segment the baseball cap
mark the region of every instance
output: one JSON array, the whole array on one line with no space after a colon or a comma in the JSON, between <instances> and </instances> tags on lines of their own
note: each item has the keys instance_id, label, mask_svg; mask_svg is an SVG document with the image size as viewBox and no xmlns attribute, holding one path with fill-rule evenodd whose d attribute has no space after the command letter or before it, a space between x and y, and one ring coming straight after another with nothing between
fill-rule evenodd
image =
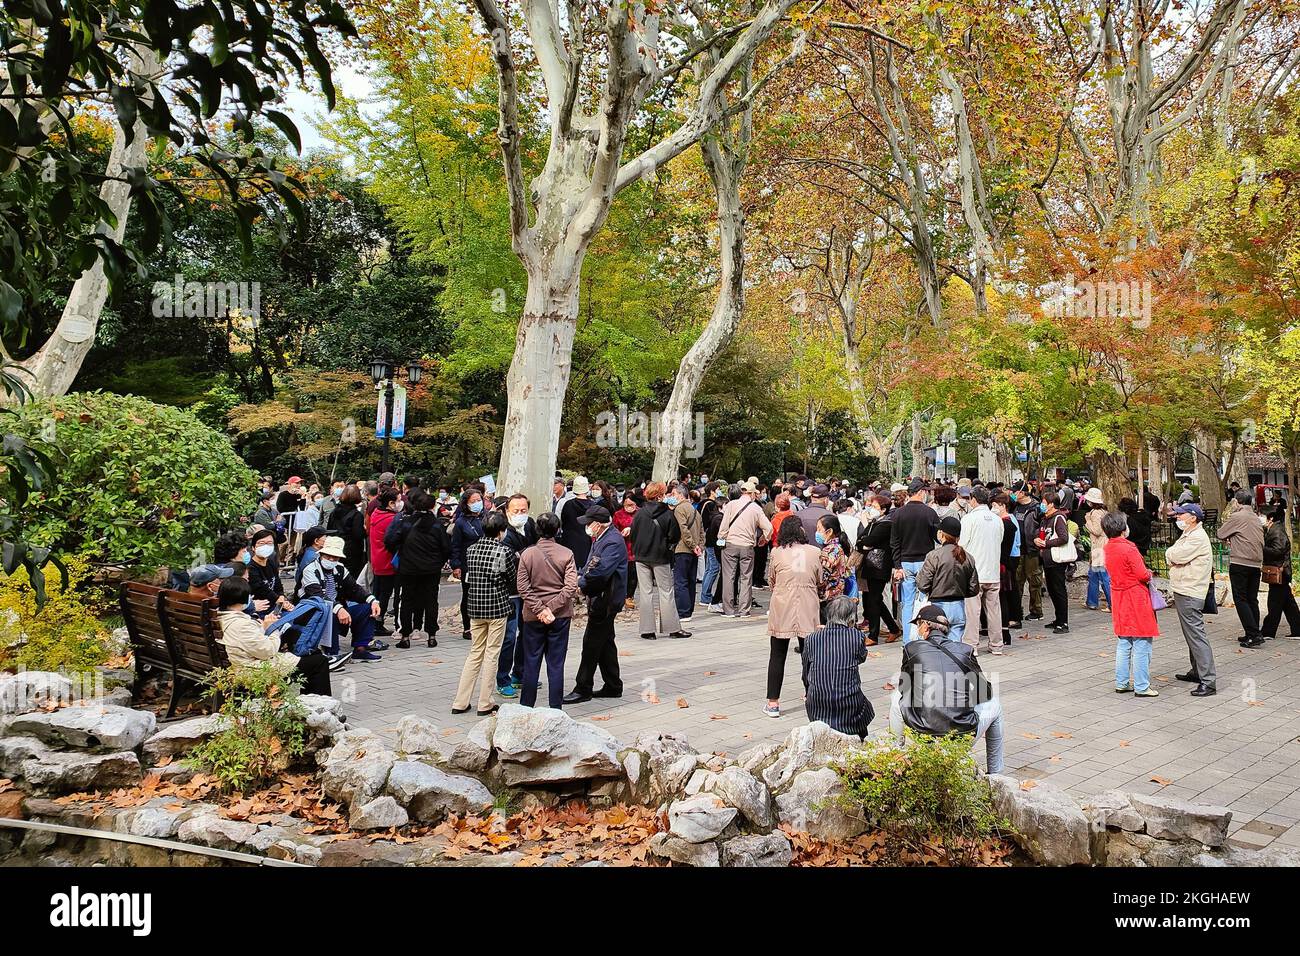
<instances>
[{"instance_id":1,"label":"baseball cap","mask_svg":"<svg viewBox=\"0 0 1300 956\"><path fill-rule=\"evenodd\" d=\"M1174 508L1171 514L1189 514L1194 516L1198 522L1204 521L1204 511L1199 505L1192 503L1188 503Z\"/></svg>"},{"instance_id":2,"label":"baseball cap","mask_svg":"<svg viewBox=\"0 0 1300 956\"><path fill-rule=\"evenodd\" d=\"M907 487L908 495L914 495L927 488L927 484L922 478L914 478Z\"/></svg>"},{"instance_id":3,"label":"baseball cap","mask_svg":"<svg viewBox=\"0 0 1300 956\"><path fill-rule=\"evenodd\" d=\"M812 489L812 497L827 497L829 494L829 487L825 484L817 484Z\"/></svg>"},{"instance_id":4,"label":"baseball cap","mask_svg":"<svg viewBox=\"0 0 1300 956\"><path fill-rule=\"evenodd\" d=\"M957 490L958 496L968 498L972 496L973 492L973 488L970 486L960 486Z\"/></svg>"},{"instance_id":5,"label":"baseball cap","mask_svg":"<svg viewBox=\"0 0 1300 956\"><path fill-rule=\"evenodd\" d=\"M915 624L923 621L928 622L946 633L951 626L948 618L937 605L929 604L921 608L914 617L911 623Z\"/></svg>"},{"instance_id":6,"label":"baseball cap","mask_svg":"<svg viewBox=\"0 0 1300 956\"><path fill-rule=\"evenodd\" d=\"M956 516L948 515L941 519L939 526L939 531L955 536L959 537L962 529L960 520Z\"/></svg>"},{"instance_id":7,"label":"baseball cap","mask_svg":"<svg viewBox=\"0 0 1300 956\"><path fill-rule=\"evenodd\" d=\"M192 585L199 586L204 586L215 580L230 578L234 573L234 569L228 564L205 564L189 570L189 579Z\"/></svg>"},{"instance_id":8,"label":"baseball cap","mask_svg":"<svg viewBox=\"0 0 1300 956\"><path fill-rule=\"evenodd\" d=\"M302 479L300 476L290 476L287 480L287 484L294 484L301 483Z\"/></svg>"},{"instance_id":9,"label":"baseball cap","mask_svg":"<svg viewBox=\"0 0 1300 956\"><path fill-rule=\"evenodd\" d=\"M609 523L612 519L608 509L602 506L596 506L591 508L577 519L580 524L588 524L592 522Z\"/></svg>"}]
</instances>

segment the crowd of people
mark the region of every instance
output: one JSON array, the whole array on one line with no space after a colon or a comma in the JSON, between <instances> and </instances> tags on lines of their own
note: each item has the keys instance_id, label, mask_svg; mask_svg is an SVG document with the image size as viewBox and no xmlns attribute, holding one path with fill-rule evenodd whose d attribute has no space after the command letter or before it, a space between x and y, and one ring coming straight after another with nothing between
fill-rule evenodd
<instances>
[{"instance_id":1,"label":"crowd of people","mask_svg":"<svg viewBox=\"0 0 1300 956\"><path fill-rule=\"evenodd\" d=\"M615 628L619 612L635 609L641 640L689 640L695 614L766 619L769 657L764 714L778 718L789 649L799 654L806 712L842 731L865 736L874 715L858 674L870 646L901 641L906 644L889 726L924 733L968 732L986 740L990 771L1001 766L1002 712L978 659L1004 654L1014 632L1051 614L1041 627L1057 635L1070 633L1069 582L1082 562L1087 573L1085 608L1110 611L1116 642L1116 692L1151 698L1150 663L1163 597L1146 562L1157 522L1173 522L1176 538L1165 550L1171 599L1188 649L1193 696L1215 695L1217 675L1203 616L1215 612L1214 555L1204 512L1186 487L1175 502L1163 503L1149 490L1110 503L1087 479L1004 483L970 479L862 485L798 476L766 484L755 477L732 483L704 475L624 487L580 477L555 479L551 500L534 505L523 493L497 497L483 482L426 490L418 478L385 473L373 481L334 481L328 489L293 476L279 488L265 478L249 526L216 541L213 563L190 569L179 585L217 599L232 662L278 661L315 692L328 693L329 674L349 662L370 663L419 639L436 647L443 572L460 585L460 636L470 644L451 710L490 715L500 697L534 707L545 663L549 707L623 695ZM1291 592L1291 550L1284 501L1272 501L1258 512L1248 491L1238 490L1214 533L1228 554L1228 575L1246 649L1262 646L1286 617L1290 637L1300 636L1300 611ZM569 693L563 686L571 623L578 604L586 610L579 665ZM1257 592L1268 585L1267 613L1261 617Z\"/></svg>"}]
</instances>

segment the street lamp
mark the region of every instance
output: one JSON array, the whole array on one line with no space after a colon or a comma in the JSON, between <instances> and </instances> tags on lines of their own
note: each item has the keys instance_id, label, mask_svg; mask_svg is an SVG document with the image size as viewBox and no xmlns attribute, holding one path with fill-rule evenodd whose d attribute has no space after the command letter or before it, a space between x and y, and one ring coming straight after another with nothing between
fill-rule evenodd
<instances>
[{"instance_id":1,"label":"street lamp","mask_svg":"<svg viewBox=\"0 0 1300 956\"><path fill-rule=\"evenodd\" d=\"M395 398L394 367L392 362L382 357L374 357L370 363L370 373L375 384L386 382L384 389L384 406L385 410L381 464L381 473L389 471L389 450L392 427L394 402ZM406 372L408 382L412 385L418 385L422 379L423 368L419 361L413 360L408 363Z\"/></svg>"}]
</instances>

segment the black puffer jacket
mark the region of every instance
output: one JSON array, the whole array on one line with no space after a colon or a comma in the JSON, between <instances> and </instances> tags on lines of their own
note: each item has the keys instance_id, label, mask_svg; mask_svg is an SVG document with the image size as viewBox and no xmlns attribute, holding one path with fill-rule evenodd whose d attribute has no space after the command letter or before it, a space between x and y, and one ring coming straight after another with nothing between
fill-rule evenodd
<instances>
[{"instance_id":1,"label":"black puffer jacket","mask_svg":"<svg viewBox=\"0 0 1300 956\"><path fill-rule=\"evenodd\" d=\"M631 526L631 536L634 560L639 563L650 565L663 565L672 563L674 546L680 537L680 527L671 509L662 500L648 503L637 511Z\"/></svg>"},{"instance_id":2,"label":"black puffer jacket","mask_svg":"<svg viewBox=\"0 0 1300 956\"><path fill-rule=\"evenodd\" d=\"M431 510L401 514L390 526L384 538L385 549L398 556L397 565L398 573L402 575L427 574L438 574L451 555L451 542L443 523Z\"/></svg>"},{"instance_id":3,"label":"black puffer jacket","mask_svg":"<svg viewBox=\"0 0 1300 956\"><path fill-rule=\"evenodd\" d=\"M973 705L993 699L993 692L974 655L974 648L966 644L932 636L923 640L913 640L904 647L901 669L900 702L904 723L913 731L935 735L954 733L975 733L978 721Z\"/></svg>"}]
</instances>

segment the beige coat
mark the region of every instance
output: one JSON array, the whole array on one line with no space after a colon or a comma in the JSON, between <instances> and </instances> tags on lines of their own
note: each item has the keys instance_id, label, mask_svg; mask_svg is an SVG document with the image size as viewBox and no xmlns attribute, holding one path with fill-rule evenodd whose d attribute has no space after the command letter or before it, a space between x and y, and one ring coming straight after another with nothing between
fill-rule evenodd
<instances>
[{"instance_id":1,"label":"beige coat","mask_svg":"<svg viewBox=\"0 0 1300 956\"><path fill-rule=\"evenodd\" d=\"M218 614L220 626L219 641L224 645L232 665L255 666L265 661L276 661L276 669L287 675L298 666L299 658L292 653L279 651L280 641L278 635L267 635L259 623L242 611L223 611Z\"/></svg>"},{"instance_id":2,"label":"beige coat","mask_svg":"<svg viewBox=\"0 0 1300 956\"><path fill-rule=\"evenodd\" d=\"M680 502L674 507L673 512L681 531L681 536L675 548L675 553L693 553L697 548L702 549L705 543L704 532L700 516L689 500Z\"/></svg>"},{"instance_id":3,"label":"beige coat","mask_svg":"<svg viewBox=\"0 0 1300 956\"><path fill-rule=\"evenodd\" d=\"M767 633L772 637L785 638L804 638L818 629L820 608L818 586L820 578L820 551L815 545L794 545L773 548L769 557L767 571L771 591Z\"/></svg>"},{"instance_id":4,"label":"beige coat","mask_svg":"<svg viewBox=\"0 0 1300 956\"><path fill-rule=\"evenodd\" d=\"M1178 540L1166 549L1166 559L1169 569L1169 580L1173 593L1190 597L1205 598L1213 576L1213 553L1211 543L1204 527L1199 524L1193 531L1182 534Z\"/></svg>"},{"instance_id":5,"label":"beige coat","mask_svg":"<svg viewBox=\"0 0 1300 956\"><path fill-rule=\"evenodd\" d=\"M1088 531L1091 545L1090 562L1090 568L1105 570L1105 547L1108 539L1101 525L1101 519L1107 513L1104 509L1094 508L1085 514L1085 525Z\"/></svg>"}]
</instances>

